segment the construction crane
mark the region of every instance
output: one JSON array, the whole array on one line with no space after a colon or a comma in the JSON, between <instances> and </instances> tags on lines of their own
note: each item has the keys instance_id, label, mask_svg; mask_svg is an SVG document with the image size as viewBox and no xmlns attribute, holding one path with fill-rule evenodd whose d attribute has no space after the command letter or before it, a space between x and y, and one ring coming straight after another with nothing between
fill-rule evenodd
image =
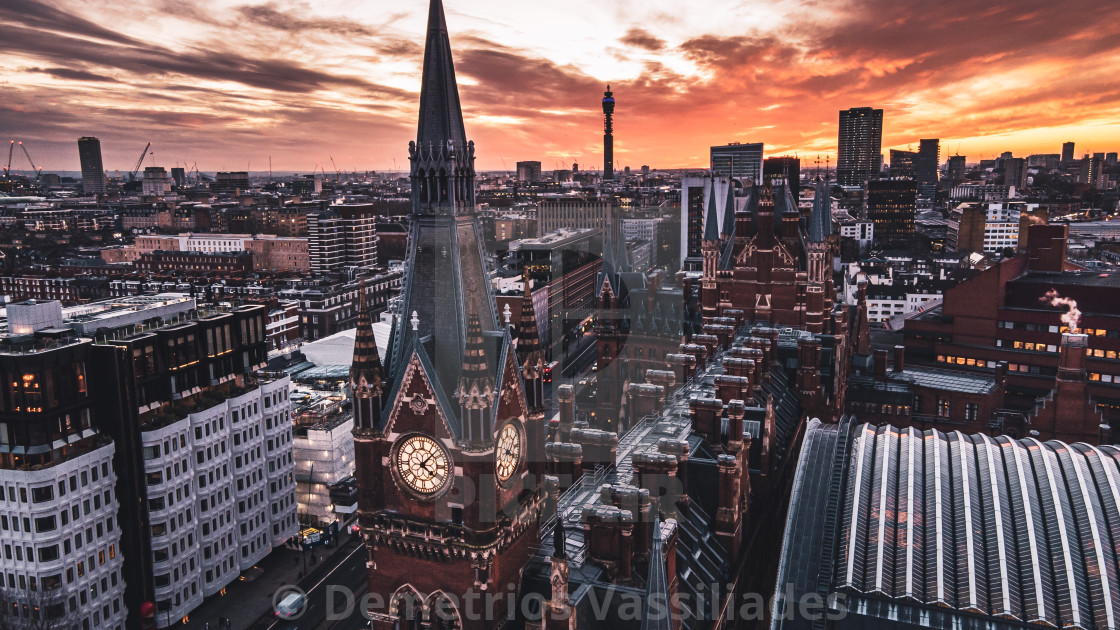
<instances>
[{"instance_id":1,"label":"construction crane","mask_svg":"<svg viewBox=\"0 0 1120 630\"><path fill-rule=\"evenodd\" d=\"M336 173L336 184L340 183L340 176L341 174L337 167L334 160L333 161L333 156L329 156L332 163L332 167Z\"/></svg>"},{"instance_id":2,"label":"construction crane","mask_svg":"<svg viewBox=\"0 0 1120 630\"><path fill-rule=\"evenodd\" d=\"M38 183L41 177L41 169L36 166L27 149L23 142L19 141L18 143L36 175L36 182Z\"/></svg>"},{"instance_id":3,"label":"construction crane","mask_svg":"<svg viewBox=\"0 0 1120 630\"><path fill-rule=\"evenodd\" d=\"M147 144L133 168L130 175L130 180L135 180L137 174L145 158L148 154L151 144L149 141Z\"/></svg>"},{"instance_id":4,"label":"construction crane","mask_svg":"<svg viewBox=\"0 0 1120 630\"><path fill-rule=\"evenodd\" d=\"M15 144L15 140L11 140L10 145L8 158L7 165L5 169L5 178L7 181L11 181L11 175L10 177L11 168L11 164L12 156Z\"/></svg>"}]
</instances>

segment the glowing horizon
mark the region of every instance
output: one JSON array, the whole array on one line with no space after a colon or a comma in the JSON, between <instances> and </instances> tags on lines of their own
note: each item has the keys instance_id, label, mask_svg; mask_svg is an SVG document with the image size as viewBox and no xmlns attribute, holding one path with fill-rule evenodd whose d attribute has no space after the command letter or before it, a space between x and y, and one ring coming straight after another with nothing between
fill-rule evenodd
<instances>
[{"instance_id":1,"label":"glowing horizon","mask_svg":"<svg viewBox=\"0 0 1120 630\"><path fill-rule=\"evenodd\" d=\"M819 5L792 0L762 4L711 0L702 11L686 11L668 0L544 3L444 0L468 136L477 143L479 170L513 170L516 160L540 160L545 171L572 166L593 171L602 167L602 93L609 82L615 95L615 168L705 168L709 146L737 142L764 142L767 156L798 154L810 169L818 154L835 164L837 111L862 105L885 109L883 149L917 147L919 138L940 137L942 159L959 152L971 162L1011 150L1016 156L1060 152L1062 141L1075 141L1077 154L1120 150L1120 91L1113 78L1120 61L1120 5L1090 2L977 5L954 0L942 3L834 2ZM240 170L281 171L342 170L407 171L407 146L415 131L427 1L392 7L366 0L317 5L292 0L246 3L230 0L206 0L188 5L157 0L125 5L104 0L9 0L0 7L0 37L8 54L0 76L6 90L0 109L0 140L21 139L43 171L78 170L77 137L98 136L108 171L129 171L149 140L154 154L144 165L197 166L203 171ZM12 170L30 168L17 148Z\"/></svg>"}]
</instances>

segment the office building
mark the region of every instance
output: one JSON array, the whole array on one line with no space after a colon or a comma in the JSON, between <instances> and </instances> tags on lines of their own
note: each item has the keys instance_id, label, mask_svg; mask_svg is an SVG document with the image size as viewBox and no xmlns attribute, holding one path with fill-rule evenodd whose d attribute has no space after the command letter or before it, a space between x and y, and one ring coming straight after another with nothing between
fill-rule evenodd
<instances>
[{"instance_id":1,"label":"office building","mask_svg":"<svg viewBox=\"0 0 1120 630\"><path fill-rule=\"evenodd\" d=\"M918 155L916 152L891 149L889 152L889 170L891 178L908 178L913 179L915 176L915 162Z\"/></svg>"},{"instance_id":2,"label":"office building","mask_svg":"<svg viewBox=\"0 0 1120 630\"><path fill-rule=\"evenodd\" d=\"M738 180L743 187L762 183L763 143L734 143L710 147L710 167L713 174L717 176Z\"/></svg>"},{"instance_id":3,"label":"office building","mask_svg":"<svg viewBox=\"0 0 1120 630\"><path fill-rule=\"evenodd\" d=\"M1025 188L1027 185L1027 180L1028 170L1025 158L1010 158L1001 160L1003 171L1003 185L1013 187L1017 189Z\"/></svg>"},{"instance_id":4,"label":"office building","mask_svg":"<svg viewBox=\"0 0 1120 630\"><path fill-rule=\"evenodd\" d=\"M397 295L402 285L402 274L398 269L363 276L360 280L341 283L335 279L320 277L300 282L296 287L282 290L278 294L279 299L297 301L299 336L306 340L315 340L324 338L354 327L358 316L357 304L364 292L371 311L376 314L386 310L390 299Z\"/></svg>"},{"instance_id":5,"label":"office building","mask_svg":"<svg viewBox=\"0 0 1120 630\"><path fill-rule=\"evenodd\" d=\"M616 210L610 201L556 201L548 200L540 203L537 213L537 228L536 233L538 237L561 230L573 230L594 229L599 230L601 234L606 234L614 228Z\"/></svg>"},{"instance_id":6,"label":"office building","mask_svg":"<svg viewBox=\"0 0 1120 630\"><path fill-rule=\"evenodd\" d=\"M1105 165L1104 160L1104 153L1099 153L1086 160L1088 164L1087 174L1084 181L1093 187L1099 189L1104 188L1105 178L1103 169Z\"/></svg>"},{"instance_id":7,"label":"office building","mask_svg":"<svg viewBox=\"0 0 1120 630\"><path fill-rule=\"evenodd\" d=\"M520 161L516 163L517 173L517 179L521 182L536 182L541 180L541 162L537 161Z\"/></svg>"},{"instance_id":8,"label":"office building","mask_svg":"<svg viewBox=\"0 0 1120 630\"><path fill-rule=\"evenodd\" d=\"M1074 161L1075 142L1069 141L1062 144L1061 162L1068 164Z\"/></svg>"},{"instance_id":9,"label":"office building","mask_svg":"<svg viewBox=\"0 0 1120 630\"><path fill-rule=\"evenodd\" d=\"M878 176L881 166L881 143L883 119L883 110L864 107L839 111L839 120L837 168L837 181L842 186L862 186L873 176Z\"/></svg>"},{"instance_id":10,"label":"office building","mask_svg":"<svg viewBox=\"0 0 1120 630\"><path fill-rule=\"evenodd\" d=\"M87 195L100 195L106 193L106 178L103 165L101 147L99 139L95 137L83 137L78 139L79 156L82 174L83 192Z\"/></svg>"},{"instance_id":11,"label":"office building","mask_svg":"<svg viewBox=\"0 0 1120 630\"><path fill-rule=\"evenodd\" d=\"M144 169L142 184L142 193L146 196L165 196L171 192L171 181L164 167L155 166L151 166Z\"/></svg>"},{"instance_id":12,"label":"office building","mask_svg":"<svg viewBox=\"0 0 1120 630\"><path fill-rule=\"evenodd\" d=\"M611 244L617 242L594 229L562 230L536 238L509 242L510 262L515 269L527 269L532 282L534 300L542 299L545 305L536 316L542 348L546 356L563 357L568 341L563 338L566 332L578 327L593 314L597 285L596 280L601 268L604 250L616 248Z\"/></svg>"},{"instance_id":13,"label":"office building","mask_svg":"<svg viewBox=\"0 0 1120 630\"><path fill-rule=\"evenodd\" d=\"M867 219L874 223L874 234L879 241L887 241L907 238L914 234L914 220L916 208L917 185L912 179L889 179L869 182L867 197Z\"/></svg>"},{"instance_id":14,"label":"office building","mask_svg":"<svg viewBox=\"0 0 1120 630\"><path fill-rule=\"evenodd\" d=\"M308 214L308 248L311 272L317 274L339 271L346 267L372 267L378 264L377 214L371 205L336 205L328 211Z\"/></svg>"},{"instance_id":15,"label":"office building","mask_svg":"<svg viewBox=\"0 0 1120 630\"><path fill-rule=\"evenodd\" d=\"M920 139L919 144L919 150L914 159L914 178L917 184L918 194L924 198L931 199L935 198L940 173L939 169L940 163L939 139Z\"/></svg>"},{"instance_id":16,"label":"office building","mask_svg":"<svg viewBox=\"0 0 1120 630\"><path fill-rule=\"evenodd\" d=\"M788 182L791 192L795 199L799 199L800 191L800 159L796 157L782 156L778 157L765 158L763 162L763 183L777 179L782 179Z\"/></svg>"},{"instance_id":17,"label":"office building","mask_svg":"<svg viewBox=\"0 0 1120 630\"><path fill-rule=\"evenodd\" d=\"M215 181L210 184L210 190L215 193L222 194L234 194L247 191L249 187L249 181L248 172L217 172L215 175Z\"/></svg>"},{"instance_id":18,"label":"office building","mask_svg":"<svg viewBox=\"0 0 1120 630\"><path fill-rule=\"evenodd\" d=\"M91 358L92 341L59 328L32 326L30 334L5 336L0 341L0 378L5 385L0 413L0 548L4 557L0 567L0 585L5 601L0 626L18 628L61 628L82 627L118 630L126 628L125 576L122 572L122 531L118 520L119 500L114 458L118 446L103 431L103 425L115 421L96 407L89 379L101 366ZM12 304L8 313L24 307Z\"/></svg>"},{"instance_id":19,"label":"office building","mask_svg":"<svg viewBox=\"0 0 1120 630\"><path fill-rule=\"evenodd\" d=\"M154 624L161 629L180 622L207 597L214 596L298 531L296 508L288 377L266 378L256 375L266 362L266 307L254 304L229 310L203 311L193 319L133 333L111 336L92 348L99 369L89 378L100 409L112 410L114 421L106 429L118 444L117 467L119 495L131 497L132 507L120 513L129 611L137 611L141 602L155 602ZM141 627L131 616L129 627Z\"/></svg>"},{"instance_id":20,"label":"office building","mask_svg":"<svg viewBox=\"0 0 1120 630\"><path fill-rule=\"evenodd\" d=\"M967 169L966 160L966 156L956 155L948 157L948 177L952 186L957 186L965 180L965 176Z\"/></svg>"}]
</instances>

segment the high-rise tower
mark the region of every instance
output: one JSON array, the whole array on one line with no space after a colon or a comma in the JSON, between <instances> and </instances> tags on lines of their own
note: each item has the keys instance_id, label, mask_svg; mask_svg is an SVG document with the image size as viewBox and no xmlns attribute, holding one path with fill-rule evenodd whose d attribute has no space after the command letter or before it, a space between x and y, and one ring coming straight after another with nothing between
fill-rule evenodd
<instances>
[{"instance_id":1,"label":"high-rise tower","mask_svg":"<svg viewBox=\"0 0 1120 630\"><path fill-rule=\"evenodd\" d=\"M78 141L79 156L83 180L83 190L85 194L104 194L106 190L106 180L103 166L101 148L99 139L95 137L80 137Z\"/></svg>"},{"instance_id":2,"label":"high-rise tower","mask_svg":"<svg viewBox=\"0 0 1120 630\"><path fill-rule=\"evenodd\" d=\"M604 93L602 104L604 115L604 179L610 180L614 178L613 141L613 114L615 106L615 99L608 83L607 89Z\"/></svg>"},{"instance_id":3,"label":"high-rise tower","mask_svg":"<svg viewBox=\"0 0 1120 630\"><path fill-rule=\"evenodd\" d=\"M864 107L841 110L839 114L837 173L838 183L843 186L860 186L865 184L872 175L877 175L881 164L881 144L883 117L883 110Z\"/></svg>"},{"instance_id":4,"label":"high-rise tower","mask_svg":"<svg viewBox=\"0 0 1120 630\"><path fill-rule=\"evenodd\" d=\"M411 627L473 629L493 628L498 619L471 618L456 606L473 592L506 592L516 584L538 538L540 496L529 470L542 457L544 429L537 386L528 400L518 361L535 368L540 360L517 355L508 326L500 324L487 280L479 230L475 218L474 147L465 134L442 1L431 0L424 60L417 139L410 143L412 210L406 281L382 365L364 304L358 326L351 377L355 414L355 456L359 491L358 520L367 546L369 593L381 596L389 607L370 611L375 630ZM536 335L535 326L518 337Z\"/></svg>"}]
</instances>

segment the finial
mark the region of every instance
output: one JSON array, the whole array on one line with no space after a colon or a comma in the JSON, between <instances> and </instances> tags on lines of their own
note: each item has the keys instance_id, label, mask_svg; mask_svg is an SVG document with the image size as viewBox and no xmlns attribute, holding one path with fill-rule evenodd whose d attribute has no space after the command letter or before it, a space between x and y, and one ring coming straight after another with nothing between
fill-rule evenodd
<instances>
[{"instance_id":1,"label":"finial","mask_svg":"<svg viewBox=\"0 0 1120 630\"><path fill-rule=\"evenodd\" d=\"M506 303L503 310L503 315L505 323L508 327L511 323L511 319L512 315L510 307L508 303Z\"/></svg>"},{"instance_id":2,"label":"finial","mask_svg":"<svg viewBox=\"0 0 1120 630\"><path fill-rule=\"evenodd\" d=\"M410 320L412 327L412 331L418 331L420 322L417 311L413 310L412 316Z\"/></svg>"}]
</instances>

